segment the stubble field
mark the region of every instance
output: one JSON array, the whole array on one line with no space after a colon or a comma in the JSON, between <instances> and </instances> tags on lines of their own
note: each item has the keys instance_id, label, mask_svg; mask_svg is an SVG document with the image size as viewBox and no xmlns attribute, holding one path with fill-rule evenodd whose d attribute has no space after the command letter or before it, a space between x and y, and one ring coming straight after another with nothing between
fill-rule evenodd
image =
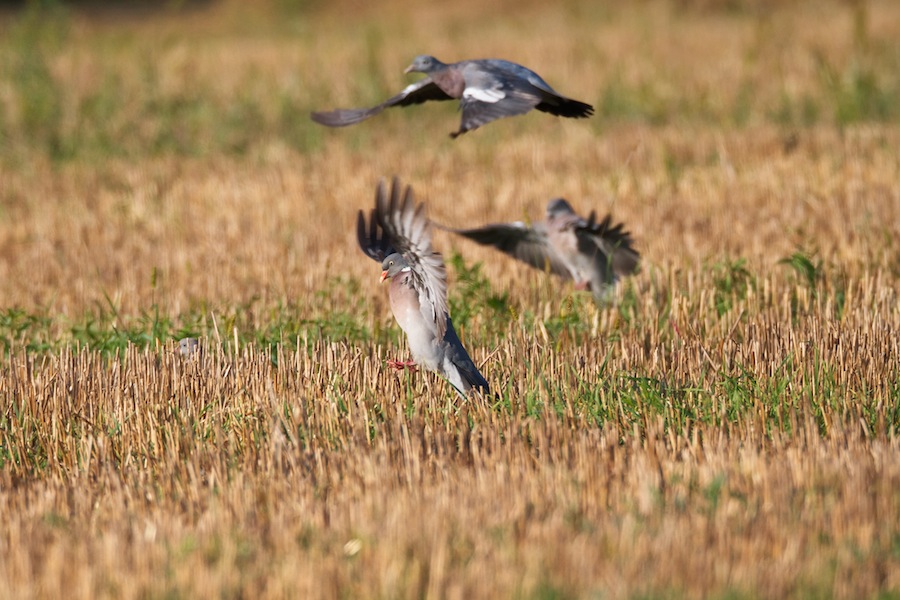
<instances>
[{"instance_id":1,"label":"stubble field","mask_svg":"<svg viewBox=\"0 0 900 600\"><path fill-rule=\"evenodd\" d=\"M0 598L419 598L900 598L900 244L900 5L892 1L755 3L681 0L604 6L594 2L312 3L274 1L249 7L241 3L23 8L0 13L0 501ZM448 384L431 374L394 374L384 362L408 353L373 263L355 247L356 210L370 207L378 178L395 175L412 185L436 221L455 226L541 217L548 199L563 195L581 212L611 213L630 230L642 255L641 271L620 284L615 303L597 307L588 294L441 231L434 236L449 265L451 313L460 335L498 397L461 402ZM453 141L446 136L459 123L454 102L395 110L352 128L328 131L307 120L309 110L372 105L412 82L401 70L423 51L445 60L496 56L531 66L561 93L595 104L597 115L586 121L561 120L537 113L493 123ZM204 351L187 360L174 350L182 336L200 337Z\"/></svg>"}]
</instances>

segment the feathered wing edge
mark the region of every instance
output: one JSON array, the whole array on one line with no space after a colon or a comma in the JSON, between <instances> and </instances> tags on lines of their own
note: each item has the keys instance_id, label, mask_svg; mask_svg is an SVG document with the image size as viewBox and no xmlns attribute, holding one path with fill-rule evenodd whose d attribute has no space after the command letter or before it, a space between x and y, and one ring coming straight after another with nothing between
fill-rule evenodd
<instances>
[{"instance_id":1,"label":"feathered wing edge","mask_svg":"<svg viewBox=\"0 0 900 600\"><path fill-rule=\"evenodd\" d=\"M376 189L375 206L370 212L368 222L363 211L359 211L357 219L357 238L361 249L369 257L379 262L393 252L402 253L412 269L416 287L420 295L420 303L423 317L434 322L438 336L442 338L445 334L448 310L447 295L447 275L441 255L433 250L431 243L431 229L424 203L416 205L411 186L403 187L398 178L394 176L389 195L382 179Z\"/></svg>"},{"instance_id":2,"label":"feathered wing edge","mask_svg":"<svg viewBox=\"0 0 900 600\"><path fill-rule=\"evenodd\" d=\"M523 223L493 224L471 229L460 229L448 227L435 223L440 229L465 237L481 245L490 246L517 260L537 269L571 279L571 271L549 242L542 223L531 228Z\"/></svg>"},{"instance_id":3,"label":"feathered wing edge","mask_svg":"<svg viewBox=\"0 0 900 600\"><path fill-rule=\"evenodd\" d=\"M367 256L380 263L387 256L395 251L394 247L385 232L379 224L379 220L375 209L370 209L368 222L364 211L359 209L357 219L357 240L360 248Z\"/></svg>"},{"instance_id":4,"label":"feathered wing edge","mask_svg":"<svg viewBox=\"0 0 900 600\"><path fill-rule=\"evenodd\" d=\"M576 228L577 234L589 236L591 240L606 255L608 264L616 278L623 277L631 274L637 269L640 259L640 255L633 245L633 239L630 233L624 229L624 223L612 224L612 218L610 214L606 215L603 220L598 223L596 219L596 212L592 211L587 220Z\"/></svg>"},{"instance_id":5,"label":"feathered wing edge","mask_svg":"<svg viewBox=\"0 0 900 600\"><path fill-rule=\"evenodd\" d=\"M536 106L537 101L526 95L511 91L506 97L495 103L486 102L475 99L463 98L460 105L462 113L459 131L449 134L453 138L478 128L497 119L524 114Z\"/></svg>"},{"instance_id":6,"label":"feathered wing edge","mask_svg":"<svg viewBox=\"0 0 900 600\"><path fill-rule=\"evenodd\" d=\"M330 127L342 127L355 124L377 115L387 108L395 106L407 106L421 103L431 100L450 100L450 96L445 93L429 78L425 78L408 86L399 93L379 104L369 108L345 109L337 109L329 111L310 112L310 118L315 122Z\"/></svg>"}]
</instances>

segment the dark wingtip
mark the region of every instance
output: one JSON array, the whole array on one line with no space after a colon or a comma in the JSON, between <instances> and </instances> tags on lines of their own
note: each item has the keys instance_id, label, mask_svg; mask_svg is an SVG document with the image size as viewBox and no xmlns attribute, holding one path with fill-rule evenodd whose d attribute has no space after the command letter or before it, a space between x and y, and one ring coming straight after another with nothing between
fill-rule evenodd
<instances>
[{"instance_id":1,"label":"dark wingtip","mask_svg":"<svg viewBox=\"0 0 900 600\"><path fill-rule=\"evenodd\" d=\"M395 199L398 203L402 195L404 205L408 202L408 198L412 197L412 189L410 185L406 185L405 189L398 175L394 175L392 178L392 191L391 195L392 199L392 209L396 208L393 205Z\"/></svg>"},{"instance_id":2,"label":"dark wingtip","mask_svg":"<svg viewBox=\"0 0 900 600\"><path fill-rule=\"evenodd\" d=\"M565 198L559 197L549 201L546 211L548 215L561 214L574 214L574 210L569 202Z\"/></svg>"},{"instance_id":3,"label":"dark wingtip","mask_svg":"<svg viewBox=\"0 0 900 600\"><path fill-rule=\"evenodd\" d=\"M415 206L415 195L411 185L406 185L403 191L402 209L405 213L408 210L412 210ZM402 185L398 177L395 176L394 181L395 186L401 189ZM420 208L424 207L424 203L419 206Z\"/></svg>"},{"instance_id":4,"label":"dark wingtip","mask_svg":"<svg viewBox=\"0 0 900 600\"><path fill-rule=\"evenodd\" d=\"M607 214L600 222L596 222L595 214L593 211L584 229L609 241L615 246L612 261L612 267L617 276L626 276L636 272L640 262L640 253L634 246L634 241L630 232L626 230L624 223L613 223L611 214Z\"/></svg>"},{"instance_id":5,"label":"dark wingtip","mask_svg":"<svg viewBox=\"0 0 900 600\"><path fill-rule=\"evenodd\" d=\"M380 222L387 210L387 203L386 194L387 196L386 186L384 178L380 178L376 187L375 204L374 214Z\"/></svg>"},{"instance_id":6,"label":"dark wingtip","mask_svg":"<svg viewBox=\"0 0 900 600\"><path fill-rule=\"evenodd\" d=\"M339 115L336 115L337 111L332 111L328 112L311 112L310 115L311 120L322 125L333 127L341 126Z\"/></svg>"},{"instance_id":7,"label":"dark wingtip","mask_svg":"<svg viewBox=\"0 0 900 600\"><path fill-rule=\"evenodd\" d=\"M462 127L458 130L450 133L449 136L452 139L456 139L460 136L476 128L476 127Z\"/></svg>"},{"instance_id":8,"label":"dark wingtip","mask_svg":"<svg viewBox=\"0 0 900 600\"><path fill-rule=\"evenodd\" d=\"M542 102L535 107L537 110L561 117L568 118L586 118L594 115L594 107L589 104L566 98L560 98L557 102L546 101Z\"/></svg>"},{"instance_id":9,"label":"dark wingtip","mask_svg":"<svg viewBox=\"0 0 900 600\"><path fill-rule=\"evenodd\" d=\"M357 216L357 240L360 247L364 253L369 254L369 245L366 233L366 222L363 210L359 209Z\"/></svg>"},{"instance_id":10,"label":"dark wingtip","mask_svg":"<svg viewBox=\"0 0 900 600\"><path fill-rule=\"evenodd\" d=\"M489 383L474 364L472 364L473 371L472 372L460 370L466 382L470 386L467 392L469 393L473 392L480 393L487 397L491 395L491 391Z\"/></svg>"},{"instance_id":11,"label":"dark wingtip","mask_svg":"<svg viewBox=\"0 0 900 600\"><path fill-rule=\"evenodd\" d=\"M398 209L399 200L401 185L398 176L394 176L391 181L390 198L387 207L387 212L384 214L389 214L393 215Z\"/></svg>"},{"instance_id":12,"label":"dark wingtip","mask_svg":"<svg viewBox=\"0 0 900 600\"><path fill-rule=\"evenodd\" d=\"M309 117L315 122L330 127L344 127L358 123L380 112L382 107L381 106L370 109L336 109L331 111L311 112Z\"/></svg>"},{"instance_id":13,"label":"dark wingtip","mask_svg":"<svg viewBox=\"0 0 900 600\"><path fill-rule=\"evenodd\" d=\"M594 108L592 105L578 101L573 100L569 100L565 107L567 113L561 116L572 118L587 118L594 115Z\"/></svg>"}]
</instances>

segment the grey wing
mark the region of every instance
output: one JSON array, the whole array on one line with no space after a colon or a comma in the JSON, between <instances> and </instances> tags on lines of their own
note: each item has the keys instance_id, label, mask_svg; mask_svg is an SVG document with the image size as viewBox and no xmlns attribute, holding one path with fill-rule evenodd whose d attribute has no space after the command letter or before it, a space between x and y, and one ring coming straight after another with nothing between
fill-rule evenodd
<instances>
[{"instance_id":1,"label":"grey wing","mask_svg":"<svg viewBox=\"0 0 900 600\"><path fill-rule=\"evenodd\" d=\"M507 95L503 100L492 103L464 96L461 102L462 118L459 133L464 133L501 118L523 114L534 108L537 103L530 98Z\"/></svg>"},{"instance_id":2,"label":"grey wing","mask_svg":"<svg viewBox=\"0 0 900 600\"><path fill-rule=\"evenodd\" d=\"M525 80L510 76L501 70L474 61L463 69L465 84L461 100L462 119L460 134L471 130L497 119L527 113L541 102L542 96Z\"/></svg>"},{"instance_id":3,"label":"grey wing","mask_svg":"<svg viewBox=\"0 0 900 600\"><path fill-rule=\"evenodd\" d=\"M504 73L508 77L526 81L533 86L554 95L558 95L554 89L535 72L528 68L513 62L501 59L485 59L477 61L472 61L478 63L486 70L491 70Z\"/></svg>"},{"instance_id":4,"label":"grey wing","mask_svg":"<svg viewBox=\"0 0 900 600\"><path fill-rule=\"evenodd\" d=\"M367 222L365 214L362 210L358 210L357 225L357 240L360 248L366 255L380 263L387 256L396 251L389 237L382 228L374 208L369 212L369 218Z\"/></svg>"},{"instance_id":5,"label":"grey wing","mask_svg":"<svg viewBox=\"0 0 900 600\"><path fill-rule=\"evenodd\" d=\"M539 75L530 69L506 60L488 59L480 61L485 69L491 69L504 74L506 79L517 82L519 88L536 100L532 106L538 110L560 117L579 118L589 117L594 114L594 107L589 104L568 98L556 91Z\"/></svg>"},{"instance_id":6,"label":"grey wing","mask_svg":"<svg viewBox=\"0 0 900 600\"><path fill-rule=\"evenodd\" d=\"M459 391L464 395L472 388L478 388L486 394L490 393L490 386L470 357L455 331L451 318L447 316L447 329L443 339L446 344L446 355L457 371L465 389ZM452 382L453 378L447 377Z\"/></svg>"},{"instance_id":7,"label":"grey wing","mask_svg":"<svg viewBox=\"0 0 900 600\"><path fill-rule=\"evenodd\" d=\"M313 121L329 127L342 127L358 123L380 113L386 108L397 106L405 106L422 103L431 100L449 100L450 96L444 92L428 77L408 86L398 94L379 104L370 108L348 109L338 109L331 111L313 112L309 114Z\"/></svg>"},{"instance_id":8,"label":"grey wing","mask_svg":"<svg viewBox=\"0 0 900 600\"><path fill-rule=\"evenodd\" d=\"M595 263L602 280L606 282L612 282L635 271L639 263L640 256L633 246L633 240L629 232L625 231L623 223L612 225L611 215L607 215L600 223L596 222L595 213L592 212L587 220L582 220L575 229L579 242L579 249L586 251L599 251Z\"/></svg>"},{"instance_id":9,"label":"grey wing","mask_svg":"<svg viewBox=\"0 0 900 600\"><path fill-rule=\"evenodd\" d=\"M553 273L565 277L572 277L571 269L549 242L546 231L543 225L539 224L534 227L529 227L523 223L518 222L507 224L495 224L473 229L448 229L480 244L492 246L518 260L530 265L535 268Z\"/></svg>"},{"instance_id":10,"label":"grey wing","mask_svg":"<svg viewBox=\"0 0 900 600\"><path fill-rule=\"evenodd\" d=\"M392 181L390 197L386 193L384 182L380 181L376 194L376 204L374 216L382 230L382 240L386 239L393 250L402 254L412 268L422 313L427 321L435 323L437 336L443 338L446 328L448 310L447 297L447 274L441 255L433 250L431 242L431 226L423 203L416 206L411 187L402 188L400 181L395 177Z\"/></svg>"}]
</instances>

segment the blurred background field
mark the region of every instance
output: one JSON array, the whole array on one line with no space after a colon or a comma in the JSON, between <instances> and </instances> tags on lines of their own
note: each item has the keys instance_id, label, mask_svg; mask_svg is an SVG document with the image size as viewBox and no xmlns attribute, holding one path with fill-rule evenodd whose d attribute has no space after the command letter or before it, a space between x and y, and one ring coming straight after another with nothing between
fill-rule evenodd
<instances>
[{"instance_id":1,"label":"blurred background field","mask_svg":"<svg viewBox=\"0 0 900 600\"><path fill-rule=\"evenodd\" d=\"M0 6L0 445L0 597L438 597L613 598L897 597L900 592L900 314L897 304L900 246L900 3L887 0L844 2L697 0L634 2L272 2L131 2L11 3ZM569 286L439 231L434 241L448 261L453 321L499 397L462 407L446 384L431 375L393 375L383 361L407 353L374 265L355 247L355 211L370 206L378 178L396 175L413 186L436 220L451 225L539 218L549 198L564 196L581 212L610 212L632 232L643 258L641 273L622 282L615 304L599 307ZM455 102L394 109L355 127L328 131L307 119L310 110L373 105L415 80L401 71L420 52L446 60L499 56L530 66L564 95L595 104L595 117L577 122L536 114L499 121L453 141ZM200 336L206 351L188 362L173 353L178 338Z\"/></svg>"}]
</instances>

